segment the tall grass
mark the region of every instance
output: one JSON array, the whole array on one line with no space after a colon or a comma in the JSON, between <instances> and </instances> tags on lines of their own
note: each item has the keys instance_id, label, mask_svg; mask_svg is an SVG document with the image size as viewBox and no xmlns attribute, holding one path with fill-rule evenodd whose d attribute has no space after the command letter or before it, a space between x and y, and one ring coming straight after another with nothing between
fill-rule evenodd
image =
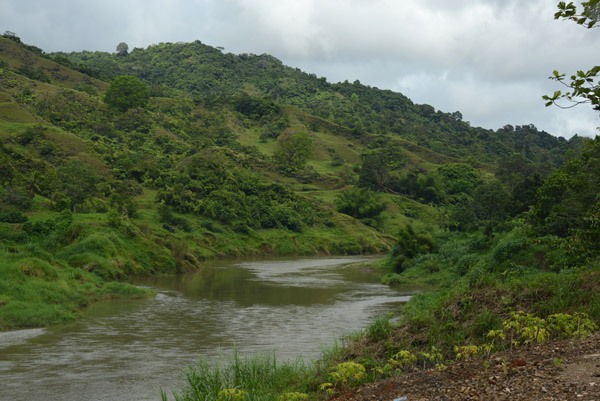
<instances>
[{"instance_id":1,"label":"tall grass","mask_svg":"<svg viewBox=\"0 0 600 401\"><path fill-rule=\"evenodd\" d=\"M243 358L234 348L233 355L227 357L222 354L217 358L213 360L201 357L198 363L185 372L186 388L179 392L173 391L174 398L178 401L215 401L229 398L219 397L219 392L228 389L235 389L242 390L245 394L244 400L253 401L264 401L277 400L280 395L290 392L296 392L307 393L309 388L311 377L314 377L314 367L299 359L294 362L277 362L275 355L267 354L254 354ZM167 400L167 394L162 390L161 395L163 401Z\"/></svg>"},{"instance_id":2,"label":"tall grass","mask_svg":"<svg viewBox=\"0 0 600 401\"><path fill-rule=\"evenodd\" d=\"M103 299L141 298L151 296L153 292L145 289L141 289L127 283L107 282L97 275L78 268L74 268L55 258L36 244L14 245L10 249L0 244L0 330L28 327L38 327L61 323L75 319L79 316L79 312L91 302Z\"/></svg>"}]
</instances>

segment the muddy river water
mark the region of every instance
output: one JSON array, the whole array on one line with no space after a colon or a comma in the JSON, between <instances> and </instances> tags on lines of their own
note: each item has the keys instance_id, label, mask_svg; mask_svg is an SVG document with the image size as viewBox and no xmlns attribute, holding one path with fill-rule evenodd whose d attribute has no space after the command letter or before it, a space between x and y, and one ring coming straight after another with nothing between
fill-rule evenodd
<instances>
[{"instance_id":1,"label":"muddy river water","mask_svg":"<svg viewBox=\"0 0 600 401\"><path fill-rule=\"evenodd\" d=\"M255 352L274 352L279 360L293 360L300 356L307 360L318 357L322 346L332 345L336 338L363 328L376 316L395 309L410 296L381 285L376 274L349 266L370 259L366 257L330 257L259 261L234 261L216 262L195 273L176 277L148 279L135 283L156 289L157 296L146 300L97 303L85 311L83 318L73 323L44 329L23 330L0 333L0 400L57 401L160 400L160 388L168 391L182 387L182 370L197 361L199 355L214 357L220 352L228 353L235 346L242 356Z\"/></svg>"}]
</instances>

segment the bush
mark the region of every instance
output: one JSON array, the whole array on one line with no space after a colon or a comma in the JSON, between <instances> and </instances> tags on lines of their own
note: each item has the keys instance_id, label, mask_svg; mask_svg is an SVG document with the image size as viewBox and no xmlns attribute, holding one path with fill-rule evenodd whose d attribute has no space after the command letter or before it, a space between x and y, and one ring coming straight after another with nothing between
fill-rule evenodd
<instances>
[{"instance_id":1,"label":"bush","mask_svg":"<svg viewBox=\"0 0 600 401\"><path fill-rule=\"evenodd\" d=\"M430 252L433 250L434 244L433 239L429 236L416 233L415 232L411 225L407 225L399 231L398 239L388 257L391 262L392 267L396 273L400 273L406 269L408 261L420 254L425 254Z\"/></svg>"},{"instance_id":2,"label":"bush","mask_svg":"<svg viewBox=\"0 0 600 401\"><path fill-rule=\"evenodd\" d=\"M289 134L283 134L278 137L275 151L273 156L275 162L282 171L287 174L291 174L304 167L304 166L312 154L312 140L309 134L304 132L293 135Z\"/></svg>"},{"instance_id":3,"label":"bush","mask_svg":"<svg viewBox=\"0 0 600 401\"><path fill-rule=\"evenodd\" d=\"M183 218L174 215L170 207L161 203L158 208L159 217L159 221L169 226L176 227L186 232L191 232L191 227L187 221Z\"/></svg>"},{"instance_id":4,"label":"bush","mask_svg":"<svg viewBox=\"0 0 600 401\"><path fill-rule=\"evenodd\" d=\"M25 189L10 186L0 190L0 198L4 204L16 207L17 208L22 211L24 211L30 208L32 203L32 199L28 193Z\"/></svg>"},{"instance_id":5,"label":"bush","mask_svg":"<svg viewBox=\"0 0 600 401\"><path fill-rule=\"evenodd\" d=\"M453 270L455 274L459 276L463 276L468 273L471 268L476 265L481 258L481 256L476 254L466 254L461 257L454 266Z\"/></svg>"},{"instance_id":6,"label":"bush","mask_svg":"<svg viewBox=\"0 0 600 401\"><path fill-rule=\"evenodd\" d=\"M497 262L501 263L509 259L516 254L521 250L527 245L527 241L524 239L517 239L511 240L505 242L501 242L493 251L493 259Z\"/></svg>"},{"instance_id":7,"label":"bush","mask_svg":"<svg viewBox=\"0 0 600 401\"><path fill-rule=\"evenodd\" d=\"M13 209L5 212L0 212L0 222L13 223L23 223L28 221L28 220L27 216L23 215L21 211Z\"/></svg>"},{"instance_id":8,"label":"bush","mask_svg":"<svg viewBox=\"0 0 600 401\"><path fill-rule=\"evenodd\" d=\"M386 203L380 201L376 193L366 188L358 188L354 187L339 194L335 199L336 209L339 212L353 217L368 225L376 227L380 224L381 214L387 207Z\"/></svg>"}]
</instances>

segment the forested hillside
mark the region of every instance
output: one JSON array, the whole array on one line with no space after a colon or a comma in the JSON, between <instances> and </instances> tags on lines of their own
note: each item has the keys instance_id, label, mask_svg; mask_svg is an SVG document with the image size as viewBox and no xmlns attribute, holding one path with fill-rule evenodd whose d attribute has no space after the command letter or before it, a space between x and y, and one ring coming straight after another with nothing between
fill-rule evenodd
<instances>
[{"instance_id":1,"label":"forested hillside","mask_svg":"<svg viewBox=\"0 0 600 401\"><path fill-rule=\"evenodd\" d=\"M197 99L208 99L245 93L285 104L293 105L313 116L328 120L349 130L352 136L368 141L371 135L392 134L448 156L465 158L470 156L481 162L495 162L517 152L533 162L547 162L555 167L564 161L563 154L571 146L565 140L537 130L534 126L506 126L496 131L473 127L462 119L462 113L437 111L431 106L415 104L403 94L362 85L359 81L330 84L324 78L286 66L273 56L248 54L234 55L196 41L192 43L161 43L144 49L134 48L131 52L109 53L100 52L58 53L49 56L68 66L81 66L86 70L93 70L97 76L109 80L121 75L136 76L160 93L161 87L182 91Z\"/></svg>"},{"instance_id":2,"label":"forested hillside","mask_svg":"<svg viewBox=\"0 0 600 401\"><path fill-rule=\"evenodd\" d=\"M221 257L289 255L385 253L391 250L386 267L396 275L416 266L432 273L447 272L441 279L434 274L428 284L434 285L451 277L443 265L459 262L462 276L476 263L477 254L489 251L527 220L540 234L549 248L561 237L576 235L583 247L595 234L586 232L594 225L595 180L576 167L596 160L597 141L557 138L532 126L507 126L495 131L470 126L458 112L441 112L430 106L415 104L401 94L348 82L335 84L283 64L271 55L233 55L200 43L159 44L129 52L123 43L116 53L87 52L47 54L7 33L0 42L0 328L43 325L70 319L87 303L103 298L145 296L142 290L114 281L149 273L174 273L200 268L203 260ZM538 267L557 269L560 261L543 258ZM517 239L514 250L530 249L527 240ZM453 240L464 244L448 255ZM404 280L391 274L388 283ZM429 265L418 264L426 254Z\"/></svg>"}]
</instances>

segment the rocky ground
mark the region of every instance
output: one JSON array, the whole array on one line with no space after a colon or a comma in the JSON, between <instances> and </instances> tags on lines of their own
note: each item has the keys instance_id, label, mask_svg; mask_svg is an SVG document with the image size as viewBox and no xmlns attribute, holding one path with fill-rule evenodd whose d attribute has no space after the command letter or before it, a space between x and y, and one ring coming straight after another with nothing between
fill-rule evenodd
<instances>
[{"instance_id":1,"label":"rocky ground","mask_svg":"<svg viewBox=\"0 0 600 401\"><path fill-rule=\"evenodd\" d=\"M480 358L448 364L445 371L416 371L391 379L368 384L336 395L329 400L368 401L382 400L391 401L405 397L405 401L446 400L583 400L600 400L600 333L578 341L563 340L550 342L540 345L522 347Z\"/></svg>"}]
</instances>

